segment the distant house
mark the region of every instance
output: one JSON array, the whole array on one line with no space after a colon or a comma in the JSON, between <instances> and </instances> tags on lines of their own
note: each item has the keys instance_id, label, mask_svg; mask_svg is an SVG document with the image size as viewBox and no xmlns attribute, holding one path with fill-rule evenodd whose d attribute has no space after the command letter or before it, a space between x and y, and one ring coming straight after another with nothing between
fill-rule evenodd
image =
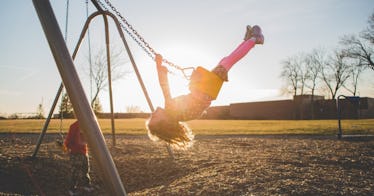
<instances>
[{"instance_id":1,"label":"distant house","mask_svg":"<svg viewBox=\"0 0 374 196\"><path fill-rule=\"evenodd\" d=\"M257 120L272 119L276 120L287 119L294 119L294 102L291 100L281 100L279 101L272 101L256 102L242 103L238 103L230 104L230 116L235 119L252 119Z\"/></svg>"},{"instance_id":2,"label":"distant house","mask_svg":"<svg viewBox=\"0 0 374 196\"><path fill-rule=\"evenodd\" d=\"M314 119L337 119L337 104L336 100L325 100L323 96L301 95L299 96L294 96L293 100L264 101L260 102L234 103L227 106L221 106L211 107L207 110L207 114L203 117L209 119L242 119L265 120L291 120ZM346 99L339 100L341 107L341 117L346 119L369 118L374 118L374 98L361 97L358 103L353 103Z\"/></svg>"}]
</instances>

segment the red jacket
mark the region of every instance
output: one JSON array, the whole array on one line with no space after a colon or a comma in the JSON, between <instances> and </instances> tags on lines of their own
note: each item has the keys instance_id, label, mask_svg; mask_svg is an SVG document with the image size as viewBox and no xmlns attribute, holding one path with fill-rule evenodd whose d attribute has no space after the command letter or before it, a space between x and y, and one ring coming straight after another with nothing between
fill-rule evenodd
<instances>
[{"instance_id":1,"label":"red jacket","mask_svg":"<svg viewBox=\"0 0 374 196\"><path fill-rule=\"evenodd\" d=\"M65 145L68 149L71 154L87 154L88 150L87 146L87 142L85 141L83 136L80 130L78 121L76 121L70 126L68 134L64 142Z\"/></svg>"}]
</instances>

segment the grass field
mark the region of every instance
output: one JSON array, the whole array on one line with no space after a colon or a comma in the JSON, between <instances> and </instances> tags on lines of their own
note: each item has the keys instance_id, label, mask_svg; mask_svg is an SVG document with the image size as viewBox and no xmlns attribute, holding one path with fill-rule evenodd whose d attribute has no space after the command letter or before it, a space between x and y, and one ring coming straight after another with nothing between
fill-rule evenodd
<instances>
[{"instance_id":1,"label":"grass field","mask_svg":"<svg viewBox=\"0 0 374 196\"><path fill-rule=\"evenodd\" d=\"M194 134L199 135L212 135L235 134L290 134L332 135L336 134L338 129L338 124L337 120L255 120L196 120L188 122L188 124L193 130ZM46 120L0 120L0 133L40 133L45 121ZM362 120L341 120L342 129L344 134L374 134L374 119L366 119ZM146 134L145 123L145 119L115 119L115 129L117 134ZM50 124L47 133L59 133L61 126L62 133L66 133L70 124L75 120L69 119L64 119L61 124L59 119L53 119ZM103 132L106 133L111 133L111 119L99 119L99 123Z\"/></svg>"}]
</instances>

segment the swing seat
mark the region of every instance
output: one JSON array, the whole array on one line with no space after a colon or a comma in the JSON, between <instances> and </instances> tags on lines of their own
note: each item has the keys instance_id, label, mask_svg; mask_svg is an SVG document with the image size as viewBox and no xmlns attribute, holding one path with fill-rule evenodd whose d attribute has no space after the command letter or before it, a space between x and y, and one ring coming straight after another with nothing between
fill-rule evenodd
<instances>
[{"instance_id":1,"label":"swing seat","mask_svg":"<svg viewBox=\"0 0 374 196\"><path fill-rule=\"evenodd\" d=\"M219 76L212 72L207 70L204 68L199 66L196 70L194 70L191 76L191 80L189 86L190 91L194 91L196 90L200 92L204 93L208 95L214 100L216 99L218 95L224 81Z\"/></svg>"}]
</instances>

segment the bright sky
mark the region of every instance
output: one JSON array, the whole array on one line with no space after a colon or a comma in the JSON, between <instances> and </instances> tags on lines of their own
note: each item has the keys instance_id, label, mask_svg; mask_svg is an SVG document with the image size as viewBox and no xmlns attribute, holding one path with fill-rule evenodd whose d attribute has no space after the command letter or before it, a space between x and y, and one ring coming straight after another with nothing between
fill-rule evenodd
<instances>
[{"instance_id":1,"label":"bright sky","mask_svg":"<svg viewBox=\"0 0 374 196\"><path fill-rule=\"evenodd\" d=\"M309 52L313 49L322 47L328 50L336 49L340 37L347 34L356 34L366 28L368 18L374 10L374 2L370 0L266 0L262 1L248 0L194 0L186 1L164 0L153 1L143 0L130 1L122 0L112 0L112 2L122 14L155 50L171 61L184 67L201 65L209 69L213 68L222 58L230 53L243 39L246 24L257 24L262 27L265 37L265 44L254 48L249 54L233 67L229 74L229 82L225 83L218 98L212 105L226 105L231 103L283 99L288 97L281 96L279 90L285 84L279 76L281 71L281 61L288 57L303 52ZM55 63L33 6L32 1L13 0L4 2L0 7L1 21L0 35L0 115L7 115L19 112L36 112L38 104L42 103L47 115L61 80ZM124 51L124 69L132 73L113 84L115 112L125 112L127 106L139 106L145 111L149 111L148 105ZM162 107L163 101L161 91L158 84L154 62L127 36L134 57L154 105ZM70 0L67 42L70 50L74 49L86 18L85 1ZM76 66L88 98L91 96L87 61L88 51L87 42L84 42L76 59ZM90 29L93 54L104 46L103 23L101 17L96 19ZM373 71L367 70L358 88L360 96L374 97ZM65 33L66 0L51 1L62 32ZM172 92L174 96L189 92L187 82L179 76L171 76ZM111 40L114 47L124 49L115 29L111 29ZM105 111L109 111L108 91L102 91L100 99ZM90 12L95 10L91 3L89 7Z\"/></svg>"}]
</instances>

